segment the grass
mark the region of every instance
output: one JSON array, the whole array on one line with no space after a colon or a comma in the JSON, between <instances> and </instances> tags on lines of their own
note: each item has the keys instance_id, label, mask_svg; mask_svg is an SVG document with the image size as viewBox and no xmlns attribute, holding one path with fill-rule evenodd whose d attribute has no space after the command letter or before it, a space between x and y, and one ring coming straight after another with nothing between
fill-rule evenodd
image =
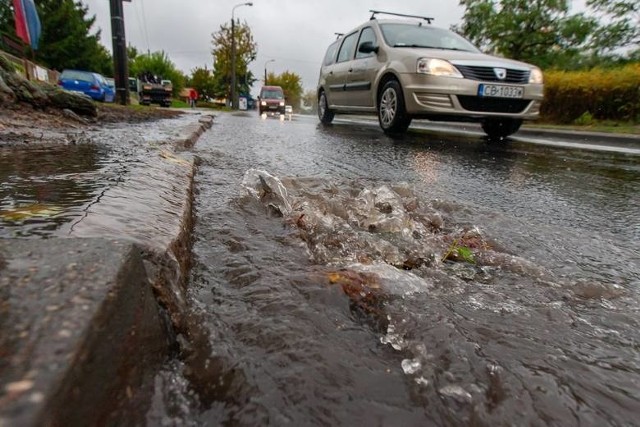
<instances>
[{"instance_id":1,"label":"grass","mask_svg":"<svg viewBox=\"0 0 640 427\"><path fill-rule=\"evenodd\" d=\"M171 106L173 108L189 108L189 105L185 102L181 100L176 99L172 99Z\"/></svg>"}]
</instances>

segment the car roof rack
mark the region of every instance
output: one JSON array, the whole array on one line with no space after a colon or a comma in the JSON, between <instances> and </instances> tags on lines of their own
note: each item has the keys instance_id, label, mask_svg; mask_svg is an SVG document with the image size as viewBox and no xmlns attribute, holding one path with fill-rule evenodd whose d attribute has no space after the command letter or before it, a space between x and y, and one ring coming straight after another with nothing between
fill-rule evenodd
<instances>
[{"instance_id":1,"label":"car roof rack","mask_svg":"<svg viewBox=\"0 0 640 427\"><path fill-rule=\"evenodd\" d=\"M338 39L344 36L344 33L335 32L334 34L336 35L336 39Z\"/></svg>"},{"instance_id":2,"label":"car roof rack","mask_svg":"<svg viewBox=\"0 0 640 427\"><path fill-rule=\"evenodd\" d=\"M402 14L398 13L390 12L375 10L369 10L372 14L370 18L370 20L371 20L375 19L375 15L378 14L382 14L402 17L415 18L426 20L428 24L431 24L432 22L435 18L416 15Z\"/></svg>"}]
</instances>

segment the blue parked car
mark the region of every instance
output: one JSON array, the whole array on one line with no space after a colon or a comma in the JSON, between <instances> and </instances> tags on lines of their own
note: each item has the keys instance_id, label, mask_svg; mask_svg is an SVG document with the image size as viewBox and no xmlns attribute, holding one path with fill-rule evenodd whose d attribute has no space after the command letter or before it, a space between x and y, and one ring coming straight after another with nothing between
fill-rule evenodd
<instances>
[{"instance_id":1,"label":"blue parked car","mask_svg":"<svg viewBox=\"0 0 640 427\"><path fill-rule=\"evenodd\" d=\"M58 85L63 88L70 91L81 92L95 100L106 102L113 102L115 97L115 91L113 86L109 85L104 77L100 74L88 71L72 70L65 69L61 74L58 81Z\"/></svg>"}]
</instances>

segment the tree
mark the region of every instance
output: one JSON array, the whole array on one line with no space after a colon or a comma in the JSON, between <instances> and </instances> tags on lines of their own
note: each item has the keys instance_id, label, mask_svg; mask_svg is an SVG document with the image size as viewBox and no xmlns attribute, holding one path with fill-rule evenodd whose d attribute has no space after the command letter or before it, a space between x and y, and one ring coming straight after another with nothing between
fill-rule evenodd
<instances>
[{"instance_id":1,"label":"tree","mask_svg":"<svg viewBox=\"0 0 640 427\"><path fill-rule=\"evenodd\" d=\"M162 79L172 80L173 90L174 95L178 94L184 86L185 76L176 67L164 51L159 51L148 54L135 54L133 58L129 58L129 74L136 77L145 72L150 72ZM129 50L134 49L130 47Z\"/></svg>"},{"instance_id":2,"label":"tree","mask_svg":"<svg viewBox=\"0 0 640 427\"><path fill-rule=\"evenodd\" d=\"M214 61L213 76L215 97L230 97L231 75L231 25L226 23L222 25L217 33L212 34L212 53ZM241 24L237 23L234 27L236 50L236 80L239 89L239 93L249 93L250 88L257 79L255 77L252 72L248 70L248 65L255 60L257 52L257 45L253 38L250 28L246 22Z\"/></svg>"},{"instance_id":3,"label":"tree","mask_svg":"<svg viewBox=\"0 0 640 427\"><path fill-rule=\"evenodd\" d=\"M637 50L640 43L640 2L637 0L587 0L587 5L600 20L603 24L596 32L594 39L594 48L601 52L611 51L620 48L626 48L634 45Z\"/></svg>"},{"instance_id":4,"label":"tree","mask_svg":"<svg viewBox=\"0 0 640 427\"><path fill-rule=\"evenodd\" d=\"M291 105L295 111L299 111L300 107L300 102L302 98L303 90L300 76L287 70L279 75L275 75L274 73L269 73L267 79L270 85L279 86L283 89L287 104Z\"/></svg>"},{"instance_id":5,"label":"tree","mask_svg":"<svg viewBox=\"0 0 640 427\"><path fill-rule=\"evenodd\" d=\"M98 72L107 75L113 75L113 65L111 55L100 42L100 30L91 35L91 30L95 23L95 16L87 17L88 7L79 2L71 0L40 0L36 3L42 26L42 36L40 42L40 48L36 56L37 60L50 68L60 70L67 68L74 68Z\"/></svg>"},{"instance_id":6,"label":"tree","mask_svg":"<svg viewBox=\"0 0 640 427\"><path fill-rule=\"evenodd\" d=\"M13 14L13 9L10 1L0 1L0 48L8 51L11 50L11 53L22 53L20 52L16 52L10 45L5 42L5 37L8 37L11 41L11 45L17 44L18 40L15 34L15 28Z\"/></svg>"},{"instance_id":7,"label":"tree","mask_svg":"<svg viewBox=\"0 0 640 427\"><path fill-rule=\"evenodd\" d=\"M215 82L213 78L212 72L206 68L201 68L197 67L199 68L194 69L188 83L191 87L195 88L201 97L206 98L215 98Z\"/></svg>"},{"instance_id":8,"label":"tree","mask_svg":"<svg viewBox=\"0 0 640 427\"><path fill-rule=\"evenodd\" d=\"M453 28L481 48L511 58L533 63L544 68L554 65L567 66L579 58L588 46L594 31L598 26L596 19L582 14L569 15L568 0L460 0L460 4L466 8L461 25Z\"/></svg>"}]
</instances>

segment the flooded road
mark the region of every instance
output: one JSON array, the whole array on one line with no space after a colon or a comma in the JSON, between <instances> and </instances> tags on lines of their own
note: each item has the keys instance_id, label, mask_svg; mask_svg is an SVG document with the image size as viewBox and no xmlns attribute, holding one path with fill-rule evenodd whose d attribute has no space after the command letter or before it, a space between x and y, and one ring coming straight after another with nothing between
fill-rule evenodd
<instances>
[{"instance_id":1,"label":"flooded road","mask_svg":"<svg viewBox=\"0 0 640 427\"><path fill-rule=\"evenodd\" d=\"M313 118L290 121L259 120L257 114L239 115L222 114L193 150L199 161L196 179L194 256L189 295L192 319L199 333L179 338L183 351L155 380L156 395L146 421L155 425L492 425L635 426L640 408L639 296L640 278L640 159L636 156L570 150L513 142L498 145L478 138L413 134L394 141L373 128L350 123L321 128Z\"/></svg>"}]
</instances>

